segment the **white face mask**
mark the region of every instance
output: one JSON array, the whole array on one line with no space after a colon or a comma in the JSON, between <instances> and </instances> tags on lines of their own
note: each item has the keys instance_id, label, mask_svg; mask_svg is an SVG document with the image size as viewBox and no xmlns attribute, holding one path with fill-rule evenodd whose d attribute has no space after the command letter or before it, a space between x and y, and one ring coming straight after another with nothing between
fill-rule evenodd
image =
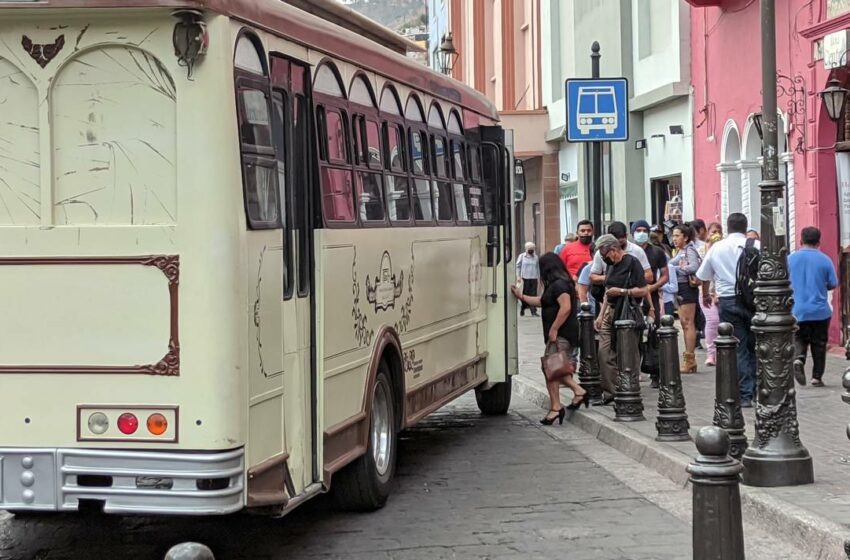
<instances>
[{"instance_id":1,"label":"white face mask","mask_svg":"<svg viewBox=\"0 0 850 560\"><path fill-rule=\"evenodd\" d=\"M643 244L648 242L649 240L649 236L648 232L644 232L640 231L642 232L636 232L634 235L635 242L638 244Z\"/></svg>"}]
</instances>

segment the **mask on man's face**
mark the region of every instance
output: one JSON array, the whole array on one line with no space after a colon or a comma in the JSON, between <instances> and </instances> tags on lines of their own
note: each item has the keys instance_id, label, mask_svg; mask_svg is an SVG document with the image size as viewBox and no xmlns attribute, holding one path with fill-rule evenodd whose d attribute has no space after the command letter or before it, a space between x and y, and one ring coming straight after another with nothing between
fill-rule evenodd
<instances>
[{"instance_id":1,"label":"mask on man's face","mask_svg":"<svg viewBox=\"0 0 850 560\"><path fill-rule=\"evenodd\" d=\"M534 249L530 249L526 252L530 255L533 255L534 253Z\"/></svg>"},{"instance_id":2,"label":"mask on man's face","mask_svg":"<svg viewBox=\"0 0 850 560\"><path fill-rule=\"evenodd\" d=\"M592 241L592 235L585 235L583 236L579 236L579 241L584 245L590 245Z\"/></svg>"},{"instance_id":3,"label":"mask on man's face","mask_svg":"<svg viewBox=\"0 0 850 560\"><path fill-rule=\"evenodd\" d=\"M634 235L635 242L639 244L646 244L649 240L649 233L644 231L637 231Z\"/></svg>"},{"instance_id":4,"label":"mask on man's face","mask_svg":"<svg viewBox=\"0 0 850 560\"><path fill-rule=\"evenodd\" d=\"M606 255L602 257L603 262L607 265L610 266L615 264L613 260L607 255Z\"/></svg>"}]
</instances>

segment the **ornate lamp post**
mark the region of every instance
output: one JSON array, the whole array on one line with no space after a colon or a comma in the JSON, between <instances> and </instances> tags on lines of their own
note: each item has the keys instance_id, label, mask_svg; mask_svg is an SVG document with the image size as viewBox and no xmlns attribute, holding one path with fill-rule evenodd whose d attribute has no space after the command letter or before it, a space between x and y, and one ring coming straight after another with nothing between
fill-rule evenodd
<instances>
[{"instance_id":1,"label":"ornate lamp post","mask_svg":"<svg viewBox=\"0 0 850 560\"><path fill-rule=\"evenodd\" d=\"M743 456L744 484L769 487L808 484L814 481L812 457L800 441L797 418L796 393L792 371L792 363L795 353L793 334L796 327L791 311L793 300L788 274L784 208L784 183L778 176L775 10L774 0L761 0L762 64L763 181L759 184L761 195L761 252L755 292L756 311L751 327L756 336L757 378L757 397L754 441Z\"/></svg>"},{"instance_id":2,"label":"ornate lamp post","mask_svg":"<svg viewBox=\"0 0 850 560\"><path fill-rule=\"evenodd\" d=\"M451 75L452 70L459 54L453 43L453 35L451 31L442 36L442 41L439 49L438 50L438 62L440 71L446 75Z\"/></svg>"}]
</instances>

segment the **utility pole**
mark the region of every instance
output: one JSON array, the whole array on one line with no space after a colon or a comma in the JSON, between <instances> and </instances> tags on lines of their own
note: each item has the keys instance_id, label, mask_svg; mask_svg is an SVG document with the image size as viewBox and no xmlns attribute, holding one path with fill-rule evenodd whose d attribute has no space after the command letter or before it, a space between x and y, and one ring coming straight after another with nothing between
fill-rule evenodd
<instances>
[{"instance_id":1,"label":"utility pole","mask_svg":"<svg viewBox=\"0 0 850 560\"><path fill-rule=\"evenodd\" d=\"M759 185L761 200L761 249L755 293L756 312L752 322L752 330L756 336L757 380L757 396L754 440L743 456L744 484L767 487L788 486L814 483L812 458L800 439L797 419L796 396L793 374L795 320L791 313L792 295L788 274L784 208L785 186L778 173L775 13L775 0L761 0L763 153L762 181Z\"/></svg>"},{"instance_id":2,"label":"utility pole","mask_svg":"<svg viewBox=\"0 0 850 560\"><path fill-rule=\"evenodd\" d=\"M594 229L597 235L604 233L602 212L603 204L603 181L602 142L598 141L590 142L592 189L592 217ZM600 46L598 42L594 41L591 47L591 77L595 79L600 78Z\"/></svg>"}]
</instances>

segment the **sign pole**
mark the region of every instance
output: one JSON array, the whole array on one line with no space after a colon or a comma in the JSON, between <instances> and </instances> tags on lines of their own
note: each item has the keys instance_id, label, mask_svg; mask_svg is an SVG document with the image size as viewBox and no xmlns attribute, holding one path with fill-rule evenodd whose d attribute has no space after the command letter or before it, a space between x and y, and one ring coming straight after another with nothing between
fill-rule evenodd
<instances>
[{"instance_id":1,"label":"sign pole","mask_svg":"<svg viewBox=\"0 0 850 560\"><path fill-rule=\"evenodd\" d=\"M603 204L603 173L602 142L598 141L593 141L590 146L591 150L592 204L592 218L595 231L598 237L603 231L603 216L602 212ZM600 46L598 42L594 41L591 47L591 74L593 79L600 79Z\"/></svg>"}]
</instances>

